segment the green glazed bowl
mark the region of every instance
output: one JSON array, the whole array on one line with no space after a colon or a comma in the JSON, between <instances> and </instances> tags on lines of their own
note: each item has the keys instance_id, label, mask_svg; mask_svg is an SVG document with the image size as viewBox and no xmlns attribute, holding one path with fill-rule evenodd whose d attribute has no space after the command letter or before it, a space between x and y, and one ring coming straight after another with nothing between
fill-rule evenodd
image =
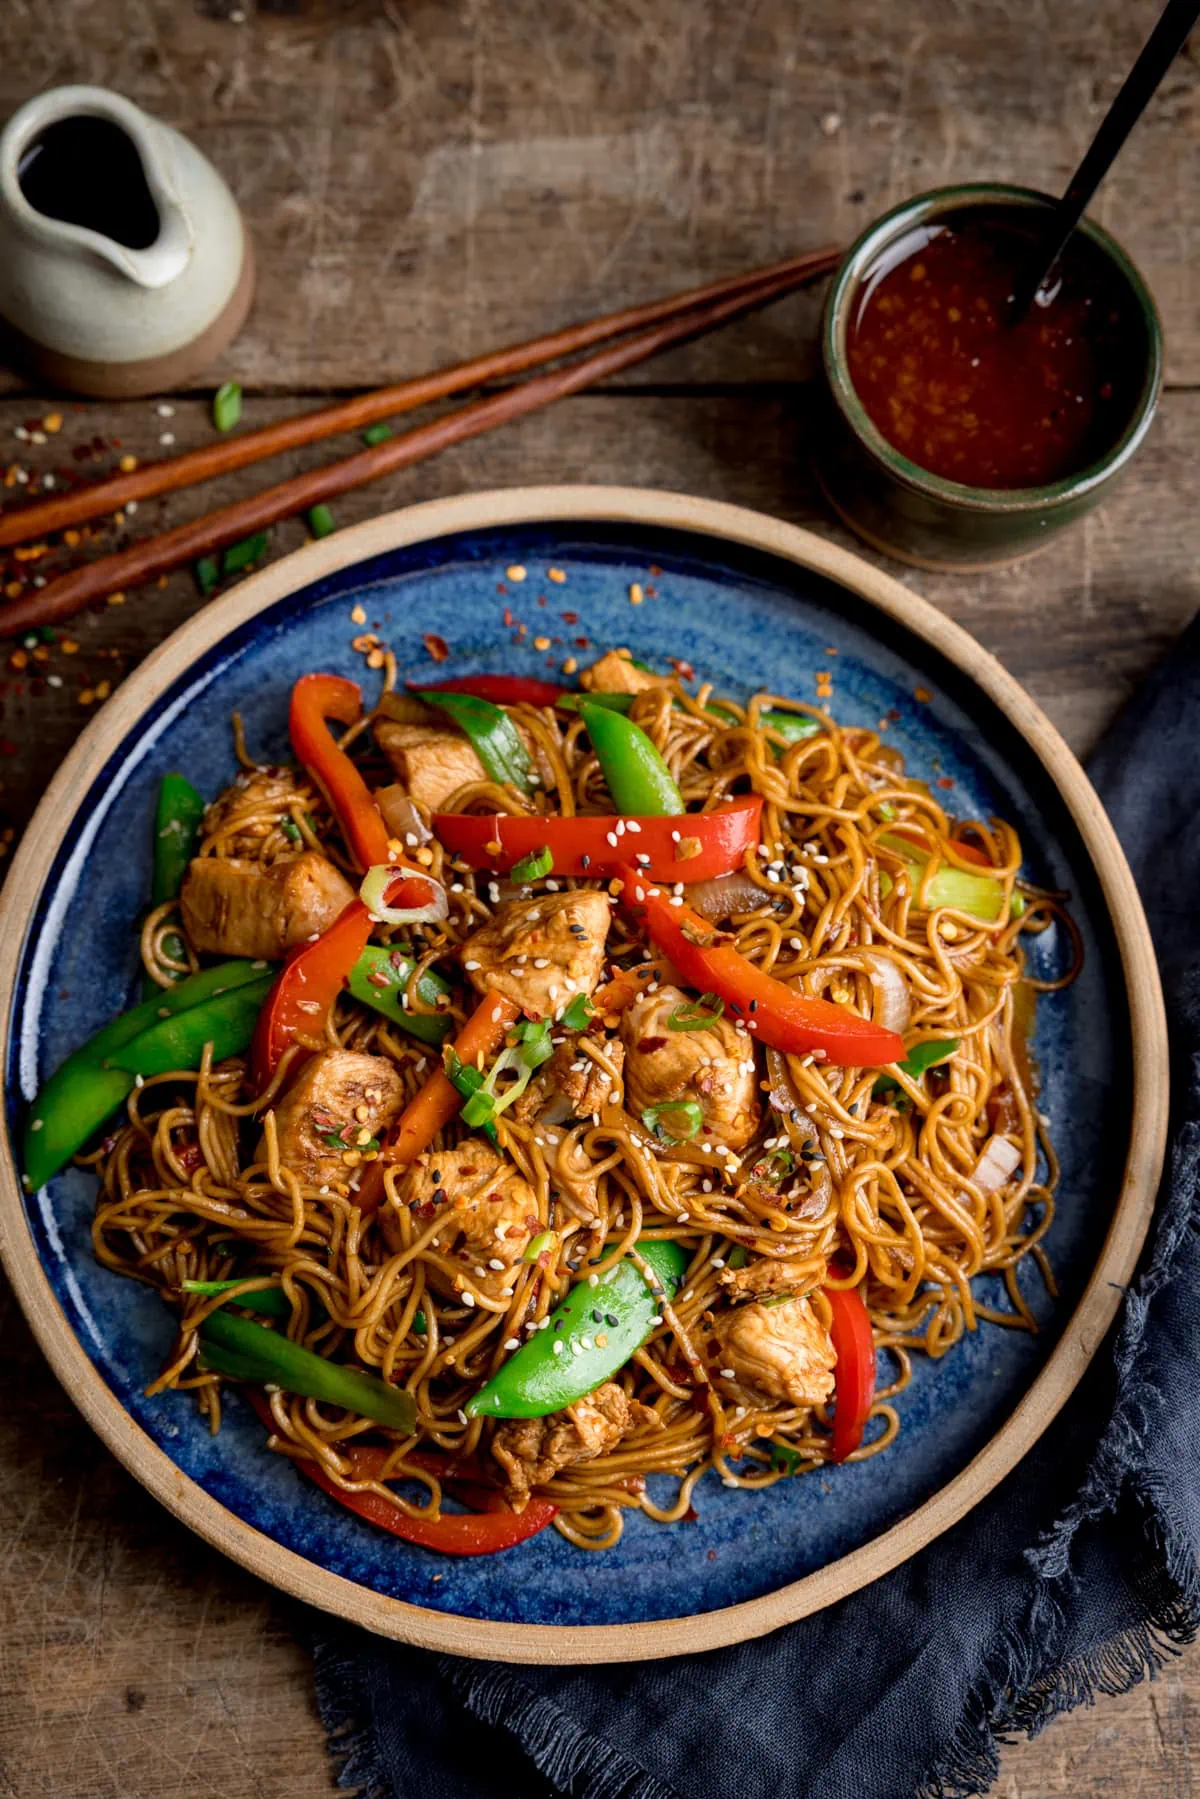
<instances>
[{"instance_id":1,"label":"green glazed bowl","mask_svg":"<svg viewBox=\"0 0 1200 1799\"><path fill-rule=\"evenodd\" d=\"M888 554L916 566L970 570L1020 559L1041 549L1053 534L1094 508L1129 463L1149 429L1162 385L1163 334L1155 303L1135 266L1113 238L1089 219L1079 226L1129 292L1132 312L1143 324L1142 376L1125 430L1104 456L1069 477L1047 485L1024 488L975 488L934 475L903 455L884 438L860 402L849 376L846 349L848 327L863 280L887 247L916 228L977 206L1003 206L1027 212L1048 212L1054 201L1036 190L997 184L969 184L939 189L904 201L868 228L851 247L833 279L822 323L823 421L816 458L817 476L834 510L862 539Z\"/></svg>"}]
</instances>

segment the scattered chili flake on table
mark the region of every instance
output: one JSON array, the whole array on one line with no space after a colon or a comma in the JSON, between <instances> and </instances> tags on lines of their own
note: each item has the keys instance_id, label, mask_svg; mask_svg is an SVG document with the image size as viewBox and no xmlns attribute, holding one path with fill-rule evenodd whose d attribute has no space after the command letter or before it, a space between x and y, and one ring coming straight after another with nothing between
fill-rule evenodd
<instances>
[{"instance_id":1,"label":"scattered chili flake on table","mask_svg":"<svg viewBox=\"0 0 1200 1799\"><path fill-rule=\"evenodd\" d=\"M927 703L932 699L932 694L930 690L921 686L914 688L914 696L915 700L922 704Z\"/></svg>"},{"instance_id":2,"label":"scattered chili flake on table","mask_svg":"<svg viewBox=\"0 0 1200 1799\"><path fill-rule=\"evenodd\" d=\"M938 788L947 790L952 788L954 784L952 778L945 776L936 777L935 783Z\"/></svg>"},{"instance_id":3,"label":"scattered chili flake on table","mask_svg":"<svg viewBox=\"0 0 1200 1799\"><path fill-rule=\"evenodd\" d=\"M423 634L423 642L427 652L434 661L440 663L445 661L449 654L449 647L445 639L439 634L430 632Z\"/></svg>"},{"instance_id":4,"label":"scattered chili flake on table","mask_svg":"<svg viewBox=\"0 0 1200 1799\"><path fill-rule=\"evenodd\" d=\"M547 571L547 576L550 581L560 585L566 583L567 579L567 575L561 568L555 567L550 567Z\"/></svg>"}]
</instances>

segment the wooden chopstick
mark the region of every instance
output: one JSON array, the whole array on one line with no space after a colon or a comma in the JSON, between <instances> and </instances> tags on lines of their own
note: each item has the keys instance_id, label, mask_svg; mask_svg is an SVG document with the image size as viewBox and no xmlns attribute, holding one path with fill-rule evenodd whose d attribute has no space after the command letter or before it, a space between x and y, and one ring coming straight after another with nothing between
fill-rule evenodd
<instances>
[{"instance_id":1,"label":"wooden chopstick","mask_svg":"<svg viewBox=\"0 0 1200 1799\"><path fill-rule=\"evenodd\" d=\"M425 459L613 375L665 349L705 333L794 289L804 278L794 270L701 307L693 307L575 362L543 373L394 438L285 481L59 576L37 590L0 607L0 635L13 635L69 617L91 601L136 586L350 490ZM823 272L837 262L836 252L824 252L820 264L808 267L808 276Z\"/></svg>"},{"instance_id":2,"label":"wooden chopstick","mask_svg":"<svg viewBox=\"0 0 1200 1799\"><path fill-rule=\"evenodd\" d=\"M841 253L827 247L638 306L629 307L390 386L197 448L76 490L0 512L0 548L25 542L119 510L128 504L205 481L299 447L384 420L489 381L504 378L577 353L611 337L649 327L687 311L785 279L797 284L832 269Z\"/></svg>"}]
</instances>

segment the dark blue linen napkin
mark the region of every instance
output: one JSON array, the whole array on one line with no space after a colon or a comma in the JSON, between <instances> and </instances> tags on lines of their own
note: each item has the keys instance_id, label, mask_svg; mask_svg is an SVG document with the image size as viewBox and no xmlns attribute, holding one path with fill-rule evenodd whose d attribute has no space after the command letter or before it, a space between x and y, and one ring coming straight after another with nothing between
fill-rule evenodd
<instances>
[{"instance_id":1,"label":"dark blue linen napkin","mask_svg":"<svg viewBox=\"0 0 1200 1799\"><path fill-rule=\"evenodd\" d=\"M978 1509L912 1561L840 1604L761 1640L701 1656L630 1667L537 1669L466 1661L391 1645L322 1618L312 1620L317 1696L342 1784L381 1799L739 1799L768 1792L789 1799L941 1799L984 1791L996 1775L998 1738L1039 1728L1060 1712L1151 1676L1177 1644L1192 1640L1200 1614L1200 1389L1196 1377L1200 1300L1197 1188L1200 1169L1200 816L1200 618L1094 757L1090 772L1123 841L1154 932L1170 1005L1174 1094L1170 1158L1149 1244L1117 1325L1068 1404L1023 1462Z\"/></svg>"}]
</instances>

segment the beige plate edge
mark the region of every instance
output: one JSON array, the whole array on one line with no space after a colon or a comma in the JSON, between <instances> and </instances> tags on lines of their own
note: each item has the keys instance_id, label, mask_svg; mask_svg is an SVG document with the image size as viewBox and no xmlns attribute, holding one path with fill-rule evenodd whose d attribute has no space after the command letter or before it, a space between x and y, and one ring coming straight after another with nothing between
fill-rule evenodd
<instances>
[{"instance_id":1,"label":"beige plate edge","mask_svg":"<svg viewBox=\"0 0 1200 1799\"><path fill-rule=\"evenodd\" d=\"M25 928L62 836L58 821L72 816L96 768L137 721L147 704L214 642L291 591L376 553L459 531L546 520L611 521L689 530L759 549L833 578L907 626L978 683L1018 729L1057 782L1097 869L1118 941L1130 1007L1133 1077L1131 1137L1118 1207L1087 1288L1052 1357L1006 1423L966 1468L921 1507L863 1547L771 1594L714 1612L648 1623L560 1627L480 1621L395 1601L319 1568L244 1523L183 1474L134 1423L91 1363L58 1306L28 1231L12 1144L5 1128L0 1143L0 1257L29 1323L60 1382L111 1451L173 1514L213 1546L292 1596L391 1638L445 1652L519 1663L563 1664L629 1661L709 1650L768 1632L835 1602L899 1565L965 1515L1024 1455L1066 1401L1116 1313L1148 1227L1164 1157L1168 1099L1166 1019L1152 943L1132 877L1109 821L1079 764L1047 718L996 660L959 627L892 577L817 535L740 507L665 491L601 486L552 486L493 491L424 503L363 523L296 551L198 612L140 665L86 729L54 778L20 846L0 901L0 993L11 994Z\"/></svg>"}]
</instances>

